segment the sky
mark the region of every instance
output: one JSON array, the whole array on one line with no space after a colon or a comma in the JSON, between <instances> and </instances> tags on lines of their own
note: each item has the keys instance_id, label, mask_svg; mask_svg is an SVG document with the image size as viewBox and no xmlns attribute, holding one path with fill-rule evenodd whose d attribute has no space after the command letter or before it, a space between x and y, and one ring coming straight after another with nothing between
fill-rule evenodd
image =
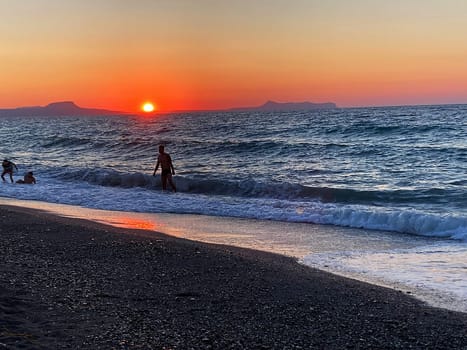
<instances>
[{"instance_id":1,"label":"sky","mask_svg":"<svg viewBox=\"0 0 467 350\"><path fill-rule=\"evenodd\" d=\"M159 111L214 109L260 105L269 100L281 102L335 102L339 107L424 104L467 103L467 1L463 0L234 0L24 0L18 1L0 0L0 108L41 105L57 101L73 101L81 106L135 112L145 100L155 103Z\"/></svg>"}]
</instances>

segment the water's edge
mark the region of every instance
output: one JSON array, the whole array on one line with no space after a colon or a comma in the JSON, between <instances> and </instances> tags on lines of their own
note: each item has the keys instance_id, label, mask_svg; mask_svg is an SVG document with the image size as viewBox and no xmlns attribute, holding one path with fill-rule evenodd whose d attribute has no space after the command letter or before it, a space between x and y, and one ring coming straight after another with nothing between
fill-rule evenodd
<instances>
[{"instance_id":1,"label":"water's edge","mask_svg":"<svg viewBox=\"0 0 467 350\"><path fill-rule=\"evenodd\" d=\"M327 225L317 225L219 217L184 214L154 214L101 210L36 201L17 200L0 197L0 205L8 205L43 210L55 215L92 221L118 227L156 231L173 236L208 243L221 244L266 251L293 257L303 264L345 277L359 280L367 283L390 288L410 294L432 306L458 311L467 312L467 306L454 299L448 294L441 294L437 291L420 289L406 284L387 280L349 270L344 270L340 267L329 264L329 260L309 259L316 255L329 257L350 251L372 251L408 249L436 242L438 240L410 235L396 235L379 232L338 227Z\"/></svg>"}]
</instances>

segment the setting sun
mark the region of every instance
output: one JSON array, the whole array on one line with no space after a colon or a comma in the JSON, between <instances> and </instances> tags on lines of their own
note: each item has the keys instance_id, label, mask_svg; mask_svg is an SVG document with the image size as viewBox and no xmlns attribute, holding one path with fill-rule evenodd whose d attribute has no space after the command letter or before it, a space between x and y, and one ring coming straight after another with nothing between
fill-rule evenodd
<instances>
[{"instance_id":1,"label":"setting sun","mask_svg":"<svg viewBox=\"0 0 467 350\"><path fill-rule=\"evenodd\" d=\"M155 108L154 104L150 103L151 102L147 102L142 105L142 110L145 112L152 112L156 109Z\"/></svg>"}]
</instances>

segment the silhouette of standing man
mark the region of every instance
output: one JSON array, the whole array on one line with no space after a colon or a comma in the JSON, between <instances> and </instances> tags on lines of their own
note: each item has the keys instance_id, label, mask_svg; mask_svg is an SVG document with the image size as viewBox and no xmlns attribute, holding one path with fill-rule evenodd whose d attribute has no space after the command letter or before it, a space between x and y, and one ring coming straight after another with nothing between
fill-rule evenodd
<instances>
[{"instance_id":1,"label":"silhouette of standing man","mask_svg":"<svg viewBox=\"0 0 467 350\"><path fill-rule=\"evenodd\" d=\"M176 188L174 182L173 184L172 175L175 175L175 172L170 155L164 151L164 146L160 144L159 149L159 153L153 175L154 177L160 165L161 167L161 177L162 189L166 191L167 183L169 183L172 188L173 192L176 192Z\"/></svg>"}]
</instances>

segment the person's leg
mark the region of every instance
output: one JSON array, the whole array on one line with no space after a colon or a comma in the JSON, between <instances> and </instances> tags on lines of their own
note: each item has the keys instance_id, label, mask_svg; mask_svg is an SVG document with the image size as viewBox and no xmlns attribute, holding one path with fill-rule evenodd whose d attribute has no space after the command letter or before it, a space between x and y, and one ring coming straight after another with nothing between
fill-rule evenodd
<instances>
[{"instance_id":1,"label":"person's leg","mask_svg":"<svg viewBox=\"0 0 467 350\"><path fill-rule=\"evenodd\" d=\"M161 179L162 189L165 190L166 190L167 182L167 175L163 174L161 175Z\"/></svg>"},{"instance_id":2,"label":"person's leg","mask_svg":"<svg viewBox=\"0 0 467 350\"><path fill-rule=\"evenodd\" d=\"M4 176L6 173L4 170L1 175L2 180L5 181L6 181L4 177Z\"/></svg>"},{"instance_id":3,"label":"person's leg","mask_svg":"<svg viewBox=\"0 0 467 350\"><path fill-rule=\"evenodd\" d=\"M10 177L11 181L11 183L14 183L13 176L13 172L9 172Z\"/></svg>"},{"instance_id":4,"label":"person's leg","mask_svg":"<svg viewBox=\"0 0 467 350\"><path fill-rule=\"evenodd\" d=\"M169 173L168 177L168 181L174 193L175 191L176 193L176 188L174 183L172 179L172 175Z\"/></svg>"}]
</instances>

